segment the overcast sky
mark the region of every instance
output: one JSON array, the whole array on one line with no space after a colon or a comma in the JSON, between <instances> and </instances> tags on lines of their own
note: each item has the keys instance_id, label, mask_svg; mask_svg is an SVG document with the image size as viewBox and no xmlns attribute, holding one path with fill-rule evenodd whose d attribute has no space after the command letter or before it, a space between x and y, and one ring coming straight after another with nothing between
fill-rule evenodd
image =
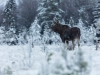
<instances>
[{"instance_id":1,"label":"overcast sky","mask_svg":"<svg viewBox=\"0 0 100 75\"><path fill-rule=\"evenodd\" d=\"M4 5L7 0L0 0L0 5Z\"/></svg>"}]
</instances>

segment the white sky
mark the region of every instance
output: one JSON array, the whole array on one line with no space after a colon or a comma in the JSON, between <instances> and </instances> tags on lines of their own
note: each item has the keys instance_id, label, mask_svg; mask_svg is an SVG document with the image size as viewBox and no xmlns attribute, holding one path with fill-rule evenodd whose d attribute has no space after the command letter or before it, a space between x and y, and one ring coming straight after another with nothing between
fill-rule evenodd
<instances>
[{"instance_id":1,"label":"white sky","mask_svg":"<svg viewBox=\"0 0 100 75\"><path fill-rule=\"evenodd\" d=\"M0 0L0 5L4 5L5 4L7 0Z\"/></svg>"}]
</instances>

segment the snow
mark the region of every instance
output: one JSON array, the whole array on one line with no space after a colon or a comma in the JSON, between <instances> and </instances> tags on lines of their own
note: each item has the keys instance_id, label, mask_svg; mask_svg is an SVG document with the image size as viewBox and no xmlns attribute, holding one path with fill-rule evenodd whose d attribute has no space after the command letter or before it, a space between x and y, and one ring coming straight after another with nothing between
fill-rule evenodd
<instances>
[{"instance_id":1,"label":"snow","mask_svg":"<svg viewBox=\"0 0 100 75\"><path fill-rule=\"evenodd\" d=\"M12 75L39 75L40 71L41 73L41 68L43 67L43 63L45 66L46 62L45 62L46 60L46 53L42 50L42 46L34 46L34 48L32 48L31 64L31 67L28 67L28 60L29 62L28 55L28 45L24 45L14 46L1 45L0 48L0 72L3 73L6 68L7 70L7 67L10 67L12 71ZM100 49L96 51L95 49L95 45L85 45L87 44L83 45L82 44L81 48L84 53L84 58L89 62L90 68L90 75L100 75L100 61L99 63L100 55ZM62 45L60 44L56 44L52 45L47 45L48 52L49 51L54 53L54 56L51 58L55 59L50 62L51 63L55 64L54 60L55 61L57 62L59 61L59 64L64 63L62 64L66 63L62 60L59 59L63 59L60 57L59 58L60 54L61 47ZM68 51L68 55L69 57L73 55L75 56L75 54L77 51L77 45L76 48L74 51ZM67 59L70 60L70 58ZM64 68L64 65L63 66Z\"/></svg>"}]
</instances>

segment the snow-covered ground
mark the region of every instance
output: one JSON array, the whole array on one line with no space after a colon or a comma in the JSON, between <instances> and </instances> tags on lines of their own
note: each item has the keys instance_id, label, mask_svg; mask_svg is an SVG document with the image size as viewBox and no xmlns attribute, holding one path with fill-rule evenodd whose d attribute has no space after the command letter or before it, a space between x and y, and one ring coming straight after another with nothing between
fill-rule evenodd
<instances>
[{"instance_id":1,"label":"snow-covered ground","mask_svg":"<svg viewBox=\"0 0 100 75\"><path fill-rule=\"evenodd\" d=\"M0 48L0 73L9 73L8 70L12 72L12 75L39 75L39 74L41 71L43 63L45 66L46 62L45 62L46 60L46 52L43 51L43 47L41 46L34 46L34 47L31 52L29 51L29 47L28 45L14 46L1 45ZM95 46L93 45L83 45L85 46L81 46L81 48L84 53L85 58L89 63L90 66L91 64L90 69L90 75L100 75L100 49L96 51L95 48ZM59 56L61 46L59 45L48 45L50 46L46 46L46 50L53 51L56 53L56 56ZM75 51L68 51L68 55L74 55L75 57L75 52L78 50L73 50ZM29 54L30 52L32 54Z\"/></svg>"}]
</instances>

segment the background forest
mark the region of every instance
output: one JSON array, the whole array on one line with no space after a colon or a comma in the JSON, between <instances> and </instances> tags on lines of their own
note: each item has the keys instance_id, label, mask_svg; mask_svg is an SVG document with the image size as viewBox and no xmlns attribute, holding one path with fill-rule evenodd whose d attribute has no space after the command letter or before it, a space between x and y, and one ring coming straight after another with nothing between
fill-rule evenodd
<instances>
[{"instance_id":1,"label":"background forest","mask_svg":"<svg viewBox=\"0 0 100 75\"><path fill-rule=\"evenodd\" d=\"M18 39L20 36L20 34L23 38L24 42L26 41L27 43L27 35L31 34L29 33L35 31L39 31L40 37L43 38L43 36L50 37L51 37L52 33L50 32L50 28L53 24L53 21L59 20L62 24L66 24L72 27L78 25L81 21L82 23L82 30L89 28L90 29L91 27L96 28L95 24L99 18L99 12L100 4L98 0L64 0L30 0L26 1L28 0L17 1L13 0L8 0L5 5L1 5L0 10L0 28L2 31L1 35L3 35L0 38L2 38L1 41L1 43L12 44L18 44ZM50 45L52 42L52 40L48 38L49 39L48 42ZM39 29L35 28L32 29L32 27L35 27L38 26ZM34 26L34 22L36 22L37 22L37 25L35 24ZM85 40L84 40L85 42L87 41ZM35 30L36 29L38 30Z\"/></svg>"},{"instance_id":2,"label":"background forest","mask_svg":"<svg viewBox=\"0 0 100 75\"><path fill-rule=\"evenodd\" d=\"M4 2L0 0L0 51L0 75L100 75L100 64L99 60L100 56L100 42L99 44L100 38L100 1L98 0L8 0ZM70 27L76 27L80 28L81 32L81 38L80 43L81 45L79 49L77 46L76 44L75 50L67 50L65 46L67 46L66 45L62 43L61 39L58 34L52 31L51 30L51 26L55 25L54 24L54 21L58 21L62 24L64 25L68 25ZM69 47L70 47L72 43L70 41ZM98 48L96 51L96 47Z\"/></svg>"}]
</instances>

